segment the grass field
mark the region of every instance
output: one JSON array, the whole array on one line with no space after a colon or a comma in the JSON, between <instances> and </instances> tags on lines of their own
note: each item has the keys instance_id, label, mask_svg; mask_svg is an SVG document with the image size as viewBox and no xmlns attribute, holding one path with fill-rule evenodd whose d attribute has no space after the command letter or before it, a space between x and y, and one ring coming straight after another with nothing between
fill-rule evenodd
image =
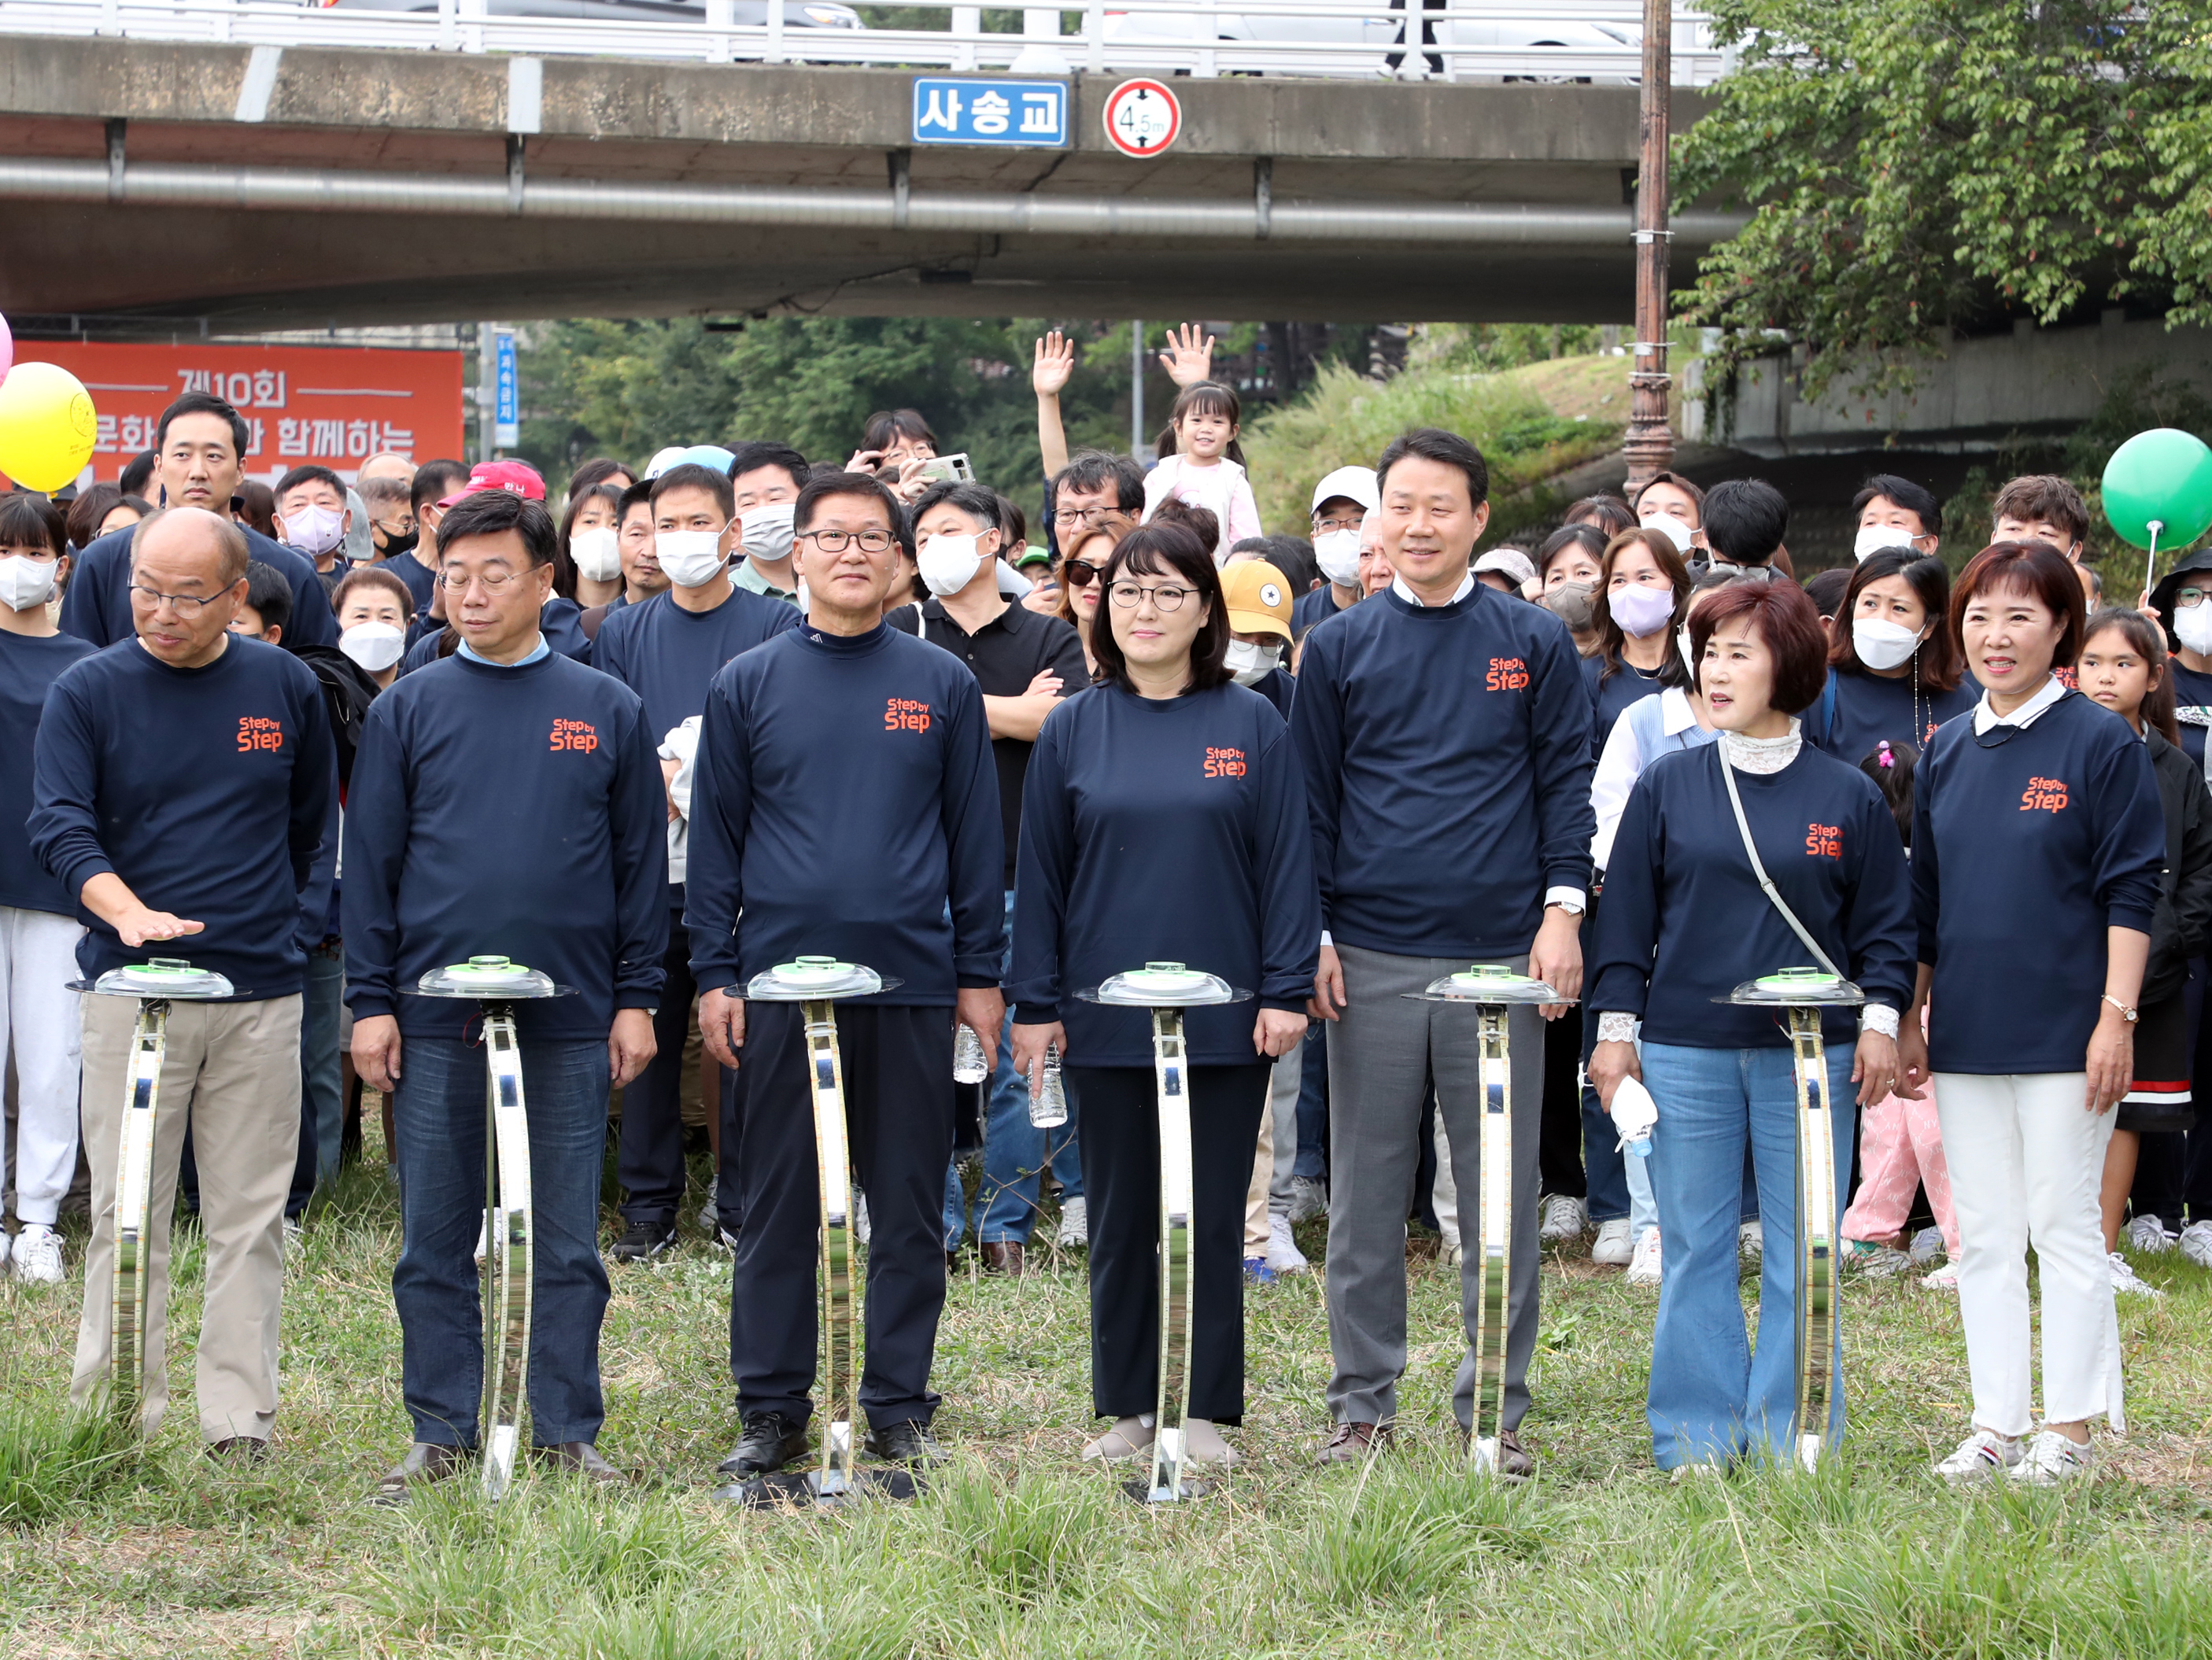
<instances>
[{"instance_id":1,"label":"grass field","mask_svg":"<svg viewBox=\"0 0 2212 1660\"><path fill-rule=\"evenodd\" d=\"M1962 1434L1968 1394L1954 1300L1912 1282L1849 1285L1844 1306L1854 1434L1820 1477L1759 1473L1676 1486L1652 1467L1641 1408L1655 1297L1589 1265L1581 1247L1548 1258L1528 1439L1541 1460L1538 1480L1511 1493L1465 1478L1446 1402L1459 1344L1450 1281L1417 1239L1406 1450L1364 1469L1315 1469L1329 1354L1319 1276L1297 1276L1248 1296L1249 1415L1237 1439L1249 1458L1222 1493L1172 1512L1141 1509L1076 1454L1087 1432L1087 1319L1079 1258L1052 1262L1021 1281L957 1280L939 1345L939 1432L958 1458L916 1504L871 1506L830 1518L723 1513L706 1496L735 1431L725 1365L729 1259L696 1239L655 1268L617 1269L605 1334L606 1454L641 1479L625 1496L532 1480L493 1512L456 1486L395 1514L362 1499L408 1441L389 1286L397 1209L378 1172L350 1171L314 1219L287 1293L280 1457L252 1472L216 1468L199 1454L189 1396L201 1269L196 1237L180 1234L171 1361L176 1411L150 1448L116 1454L63 1411L81 1282L44 1293L7 1283L0 1386L0 1652L9 1656L313 1654L622 1657L1183 1656L1940 1657L2212 1656L2211 1276L2170 1256L2138 1263L2169 1295L2121 1305L2132 1427L2092 1483L2059 1493L1952 1494L1926 1475L1929 1454Z\"/></svg>"}]
</instances>

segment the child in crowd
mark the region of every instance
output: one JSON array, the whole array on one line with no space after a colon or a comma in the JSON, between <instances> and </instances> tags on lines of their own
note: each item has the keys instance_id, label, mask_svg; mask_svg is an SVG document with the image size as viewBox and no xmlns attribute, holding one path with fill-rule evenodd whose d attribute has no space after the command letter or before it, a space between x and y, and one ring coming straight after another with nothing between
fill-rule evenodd
<instances>
[{"instance_id":1,"label":"child in crowd","mask_svg":"<svg viewBox=\"0 0 2212 1660\"><path fill-rule=\"evenodd\" d=\"M1149 523L1163 501L1171 497L1214 514L1228 540L1208 551L1247 537L1263 534L1256 502L1244 470L1243 452L1237 441L1241 427L1241 404L1234 391L1216 382L1206 381L1184 388L1172 406L1170 422L1158 439L1160 462L1146 477L1145 520Z\"/></svg>"},{"instance_id":2,"label":"child in crowd","mask_svg":"<svg viewBox=\"0 0 2212 1660\"><path fill-rule=\"evenodd\" d=\"M1838 1226L1850 1264L1872 1277L1892 1277L1911 1268L1913 1259L1898 1245L1909 1216L1916 1187L1924 1187L1949 1260L1924 1277L1923 1283L1933 1288L1955 1290L1960 1239L1932 1084L1918 1100L1905 1100L1892 1093L1865 1111L1861 1121L1861 1181ZM1910 857L1913 806L1913 779L1920 752L1908 742L1883 740L1858 763L1888 802Z\"/></svg>"}]
</instances>

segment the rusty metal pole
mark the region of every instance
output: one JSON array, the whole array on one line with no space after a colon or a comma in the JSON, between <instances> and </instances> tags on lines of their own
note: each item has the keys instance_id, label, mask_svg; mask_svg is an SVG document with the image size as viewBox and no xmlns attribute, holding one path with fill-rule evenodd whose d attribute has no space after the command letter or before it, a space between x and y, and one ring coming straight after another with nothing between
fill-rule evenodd
<instances>
[{"instance_id":1,"label":"rusty metal pole","mask_svg":"<svg viewBox=\"0 0 2212 1660\"><path fill-rule=\"evenodd\" d=\"M1670 119L1672 0L1644 0L1640 118L1640 159L1637 195L1635 339L1632 345L1630 418L1624 445L1630 491L1671 464L1674 448L1669 417L1670 375L1668 367L1668 248L1673 232L1668 228L1668 154Z\"/></svg>"}]
</instances>

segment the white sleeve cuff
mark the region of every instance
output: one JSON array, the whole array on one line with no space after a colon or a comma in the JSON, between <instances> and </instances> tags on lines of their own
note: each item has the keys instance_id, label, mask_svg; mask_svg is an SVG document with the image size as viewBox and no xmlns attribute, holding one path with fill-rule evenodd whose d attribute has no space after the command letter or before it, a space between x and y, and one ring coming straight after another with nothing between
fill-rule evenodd
<instances>
[{"instance_id":1,"label":"white sleeve cuff","mask_svg":"<svg viewBox=\"0 0 2212 1660\"><path fill-rule=\"evenodd\" d=\"M1638 1022L1636 1016L1626 1012L1611 1011L1600 1013L1596 1042L1632 1042L1635 1039Z\"/></svg>"},{"instance_id":2,"label":"white sleeve cuff","mask_svg":"<svg viewBox=\"0 0 2212 1660\"><path fill-rule=\"evenodd\" d=\"M1333 948L1333 939L1330 930L1324 929L1322 932L1320 937L1320 942L1322 946Z\"/></svg>"},{"instance_id":3,"label":"white sleeve cuff","mask_svg":"<svg viewBox=\"0 0 2212 1660\"><path fill-rule=\"evenodd\" d=\"M1587 893L1584 888L1565 886L1549 888L1545 893L1544 904L1547 907L1563 903L1569 905L1582 912L1587 912Z\"/></svg>"},{"instance_id":4,"label":"white sleeve cuff","mask_svg":"<svg viewBox=\"0 0 2212 1660\"><path fill-rule=\"evenodd\" d=\"M1861 1016L1861 1030L1873 1032L1893 1039L1899 1035L1899 1015L1896 1009L1878 1003L1869 1003L1863 1007Z\"/></svg>"}]
</instances>

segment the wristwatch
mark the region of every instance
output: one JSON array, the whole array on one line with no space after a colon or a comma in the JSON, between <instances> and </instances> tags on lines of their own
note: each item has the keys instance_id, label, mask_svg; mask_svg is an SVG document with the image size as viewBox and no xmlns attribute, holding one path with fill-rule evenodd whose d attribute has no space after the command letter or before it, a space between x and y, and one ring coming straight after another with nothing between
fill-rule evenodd
<instances>
[{"instance_id":1,"label":"wristwatch","mask_svg":"<svg viewBox=\"0 0 2212 1660\"><path fill-rule=\"evenodd\" d=\"M2131 1025L2139 1022L2139 1012L2137 1009L2124 1005L2108 994L2101 994L2101 1000L2118 1010L2126 1022Z\"/></svg>"},{"instance_id":2,"label":"wristwatch","mask_svg":"<svg viewBox=\"0 0 2212 1660\"><path fill-rule=\"evenodd\" d=\"M1584 915L1586 908L1583 902L1562 898L1551 900L1546 905L1547 909L1556 908L1571 916L1578 917Z\"/></svg>"}]
</instances>

